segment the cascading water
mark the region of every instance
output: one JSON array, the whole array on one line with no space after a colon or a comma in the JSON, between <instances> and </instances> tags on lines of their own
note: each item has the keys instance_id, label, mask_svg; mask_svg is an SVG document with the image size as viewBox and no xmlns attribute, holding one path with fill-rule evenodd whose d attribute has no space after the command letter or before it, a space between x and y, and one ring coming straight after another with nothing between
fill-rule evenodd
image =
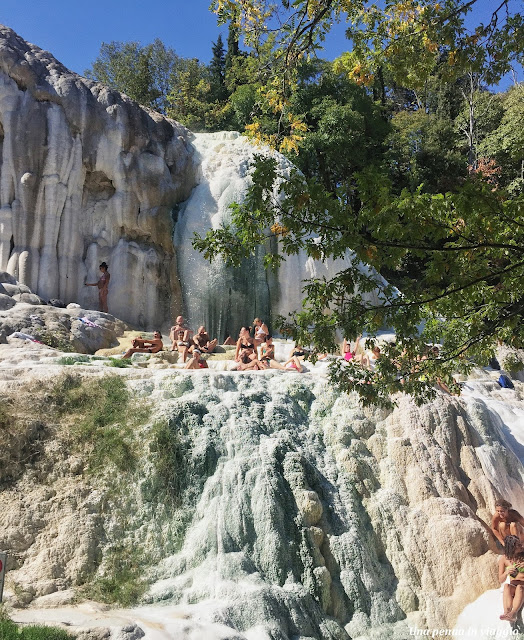
<instances>
[{"instance_id":1,"label":"cascading water","mask_svg":"<svg viewBox=\"0 0 524 640\"><path fill-rule=\"evenodd\" d=\"M269 323L278 315L286 316L301 307L303 297L302 288L305 281L312 278L331 278L338 272L350 266L350 251L346 258L320 261L309 258L302 252L286 258L275 273L266 270L263 264L263 256L268 247L257 247L255 256L245 261L240 268L227 268L219 258L210 264L190 246L194 231L203 236L209 228L215 229L229 222L229 204L243 200L250 182L249 170L256 153L276 157L283 180L293 166L285 157L265 147L257 147L246 138L235 132L221 132L209 134L195 134L193 144L200 159L201 171L198 184L187 201L179 207L174 235L174 240L185 311L192 329L203 323L210 332L221 340L230 334L235 338L241 325L250 325L255 317L260 317Z\"/></svg>"},{"instance_id":2,"label":"cascading water","mask_svg":"<svg viewBox=\"0 0 524 640\"><path fill-rule=\"evenodd\" d=\"M257 148L236 132L209 134L196 134L193 143L201 161L201 172L199 183L188 200L180 206L175 229L174 240L179 274L181 282L185 313L192 328L203 323L212 334L222 340L231 334L235 339L241 325L251 325L255 315L268 319L271 312L271 281L274 277L264 269L262 263L264 248L258 247L255 257L245 260L240 268L229 268L219 259L210 264L191 245L194 231L203 236L209 228L217 228L229 221L229 204L243 200L248 186L249 165L253 161Z\"/></svg>"},{"instance_id":3,"label":"cascading water","mask_svg":"<svg viewBox=\"0 0 524 640\"><path fill-rule=\"evenodd\" d=\"M138 437L144 456L133 482L125 482L124 492L111 485L110 506L96 516L101 534L82 533L81 523L107 502L100 491L86 491L86 505L75 492L78 547L112 558L107 549L131 549L145 559L144 572L149 586L143 608L116 613L144 628L147 639L174 637L184 640L335 640L388 638L406 640L410 629L451 628L466 605L496 584L494 543L486 528L496 496L505 491L517 509L524 510L522 495L517 494L524 475L523 463L507 445L507 428L518 441L524 402L521 382L514 391L500 390L490 380L468 383L462 399L439 394L435 401L418 408L409 398L399 394L395 410L362 409L356 396L335 393L322 373L302 374L267 371L254 373L122 370L134 397L154 402L154 422L142 425ZM56 526L50 521L48 533L38 533L61 501L70 509L70 493L60 498L64 485L63 469L53 480L47 473L45 494L28 479L17 491L2 496L11 523L23 522L35 534L26 555L10 576L21 585L28 580L31 589L44 599L57 572L75 575L67 563L70 536L63 542L65 554L41 555ZM160 472L152 439L153 425L163 425L172 436L163 435L163 447L172 450L171 478L176 490L174 508L154 498ZM17 614L19 620L38 619L39 608ZM98 569L102 577L112 570L105 558ZM25 510L34 493L40 510ZM104 540L104 551L93 548L94 540ZM54 374L47 363L46 375ZM46 620L55 619L45 610Z\"/></svg>"}]
</instances>

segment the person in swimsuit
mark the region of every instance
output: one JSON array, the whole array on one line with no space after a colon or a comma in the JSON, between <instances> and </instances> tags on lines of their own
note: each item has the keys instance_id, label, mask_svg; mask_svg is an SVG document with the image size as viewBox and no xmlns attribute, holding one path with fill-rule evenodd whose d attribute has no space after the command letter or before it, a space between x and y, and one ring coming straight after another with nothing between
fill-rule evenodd
<instances>
[{"instance_id":1,"label":"person in swimsuit","mask_svg":"<svg viewBox=\"0 0 524 640\"><path fill-rule=\"evenodd\" d=\"M171 351L177 351L178 342L180 341L179 332L181 331L183 332L182 341L188 342L188 348L192 343L191 339L192 331L187 325L183 317L184 316L178 316L175 321L175 325L172 326L170 330L169 337L172 342Z\"/></svg>"},{"instance_id":2,"label":"person in swimsuit","mask_svg":"<svg viewBox=\"0 0 524 640\"><path fill-rule=\"evenodd\" d=\"M201 351L195 347L192 352L192 358L186 363L185 369L193 369L197 370L205 368L208 368L208 364L201 356Z\"/></svg>"},{"instance_id":3,"label":"person in swimsuit","mask_svg":"<svg viewBox=\"0 0 524 640\"><path fill-rule=\"evenodd\" d=\"M381 351L378 346L374 346L371 352L366 352L362 357L362 365L369 370L374 371L376 367L377 362L381 355Z\"/></svg>"},{"instance_id":4,"label":"person in swimsuit","mask_svg":"<svg viewBox=\"0 0 524 640\"><path fill-rule=\"evenodd\" d=\"M242 349L240 356L240 361L236 368L237 371L259 370L264 368L260 363L255 355L253 346Z\"/></svg>"},{"instance_id":5,"label":"person in swimsuit","mask_svg":"<svg viewBox=\"0 0 524 640\"><path fill-rule=\"evenodd\" d=\"M342 356L347 362L354 360L356 361L356 356L359 345L360 340L362 336L358 336L356 340L355 345L353 350L351 350L351 343L347 341L345 337L342 345Z\"/></svg>"},{"instance_id":6,"label":"person in swimsuit","mask_svg":"<svg viewBox=\"0 0 524 640\"><path fill-rule=\"evenodd\" d=\"M503 499L498 499L495 504L495 513L492 518L491 529L496 539L504 546L504 539L509 535L517 536L524 544L524 519L520 513L511 507L511 503Z\"/></svg>"},{"instance_id":7,"label":"person in swimsuit","mask_svg":"<svg viewBox=\"0 0 524 640\"><path fill-rule=\"evenodd\" d=\"M108 306L107 302L108 292L108 287L110 279L110 275L108 271L108 266L106 262L102 262L99 266L101 273L100 277L96 283L86 283L85 286L94 286L98 287L99 301L99 305L100 311L108 313Z\"/></svg>"},{"instance_id":8,"label":"person in swimsuit","mask_svg":"<svg viewBox=\"0 0 524 640\"><path fill-rule=\"evenodd\" d=\"M193 342L200 351L204 353L212 353L217 345L217 339L210 340L208 333L206 331L204 326L200 326L197 332L193 338Z\"/></svg>"},{"instance_id":9,"label":"person in swimsuit","mask_svg":"<svg viewBox=\"0 0 524 640\"><path fill-rule=\"evenodd\" d=\"M295 370L302 373L304 370L302 366L301 361L307 353L301 347L300 345L296 345L290 352L290 356L288 360L283 364L283 367L289 370Z\"/></svg>"},{"instance_id":10,"label":"person in swimsuit","mask_svg":"<svg viewBox=\"0 0 524 640\"><path fill-rule=\"evenodd\" d=\"M253 322L255 328L254 343L256 348L266 341L266 337L270 334L267 325L259 318L255 318Z\"/></svg>"},{"instance_id":11,"label":"person in swimsuit","mask_svg":"<svg viewBox=\"0 0 524 640\"><path fill-rule=\"evenodd\" d=\"M138 337L132 340L132 348L128 349L122 357L125 358L130 358L133 353L157 353L163 349L163 344L160 331L155 331L153 335L153 339L149 340Z\"/></svg>"},{"instance_id":12,"label":"person in swimsuit","mask_svg":"<svg viewBox=\"0 0 524 640\"><path fill-rule=\"evenodd\" d=\"M190 341L185 339L187 336L187 332L181 329L177 332L176 341L176 349L182 358L182 362L185 363L186 361L192 345Z\"/></svg>"},{"instance_id":13,"label":"person in swimsuit","mask_svg":"<svg viewBox=\"0 0 524 640\"><path fill-rule=\"evenodd\" d=\"M275 350L274 348L272 336L268 335L265 342L261 347L261 357L259 360L260 367L266 369L271 368L285 370L290 370L276 360L274 354Z\"/></svg>"},{"instance_id":14,"label":"person in swimsuit","mask_svg":"<svg viewBox=\"0 0 524 640\"><path fill-rule=\"evenodd\" d=\"M253 348L254 344L254 341L250 334L250 328L246 327L242 327L240 330L238 339L236 344L235 359L236 363L241 361L241 353L243 349Z\"/></svg>"},{"instance_id":15,"label":"person in swimsuit","mask_svg":"<svg viewBox=\"0 0 524 640\"><path fill-rule=\"evenodd\" d=\"M504 541L504 555L499 559L498 570L499 583L504 583L503 596L503 602L504 612L499 619L508 621L512 623L516 622L518 614L524 602L524 548L518 536L512 535L507 535ZM507 582L508 576L511 580Z\"/></svg>"}]
</instances>

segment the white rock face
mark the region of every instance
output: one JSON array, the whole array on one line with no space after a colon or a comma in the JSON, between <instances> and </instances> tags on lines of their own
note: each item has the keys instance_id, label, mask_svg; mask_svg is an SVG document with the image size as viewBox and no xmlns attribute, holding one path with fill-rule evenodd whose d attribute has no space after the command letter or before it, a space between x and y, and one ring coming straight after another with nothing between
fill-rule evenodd
<instances>
[{"instance_id":1,"label":"white rock face","mask_svg":"<svg viewBox=\"0 0 524 640\"><path fill-rule=\"evenodd\" d=\"M176 437L177 459L172 468L177 490L177 506L173 512L153 491L158 482L151 426L145 423L136 433L141 458L133 475L113 480L115 470L105 469L99 480L83 473L82 454L69 455L60 432L38 431L38 424L26 419L18 456L15 441L10 449L14 476L0 487L5 523L0 536L0 547L13 553L6 593L11 603L47 603L51 592L73 588L87 578L111 575L110 548L124 548L143 555L142 573L150 584L145 600L152 609L126 613L126 619L156 620L168 631L175 620L185 620L176 637L188 640L206 628L205 637L250 640L254 638L345 640L352 638L407 640L409 629L453 628L462 609L485 591L496 587L496 546L486 527L497 495L505 492L520 512L524 509L522 449L523 383L516 382L514 391L499 388L487 378L466 385L463 399L440 395L434 403L418 408L406 397L398 396L398 407L392 411L361 409L357 397L335 394L322 375L269 372L263 376L236 373L118 370L127 381L133 397L155 402L154 424L165 423ZM46 358L44 366L0 368L0 392L23 394L25 385L54 380L61 368ZM81 376L100 376L93 363L73 368ZM24 466L31 442L40 442L41 453ZM18 615L21 620L38 619L38 610ZM150 633L145 638L170 637Z\"/></svg>"},{"instance_id":2,"label":"white rock face","mask_svg":"<svg viewBox=\"0 0 524 640\"><path fill-rule=\"evenodd\" d=\"M58 298L66 302L76 302L87 308L98 308L96 288L85 288L83 283L97 281L99 262L107 261L111 275L109 302L110 312L133 324L150 327L167 321L180 305L179 288L173 251L171 210L176 203L187 198L195 180L194 157L187 130L176 123L142 108L125 96L82 78L66 69L50 54L26 42L6 27L0 27L0 269L6 270L44 299Z\"/></svg>"}]
</instances>

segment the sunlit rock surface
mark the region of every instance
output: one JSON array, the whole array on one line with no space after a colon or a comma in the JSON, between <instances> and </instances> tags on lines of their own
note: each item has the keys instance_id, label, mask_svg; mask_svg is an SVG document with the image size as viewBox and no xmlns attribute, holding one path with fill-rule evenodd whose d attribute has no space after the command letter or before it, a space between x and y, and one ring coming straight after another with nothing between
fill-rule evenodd
<instances>
[{"instance_id":1,"label":"sunlit rock surface","mask_svg":"<svg viewBox=\"0 0 524 640\"><path fill-rule=\"evenodd\" d=\"M174 205L188 196L195 181L194 155L185 129L176 123L141 107L125 96L70 72L50 54L26 42L7 27L0 27L0 269L6 270L44 299L55 298L98 309L96 289L83 287L84 283L97 281L99 262L107 261L111 275L109 309L117 316L136 325L150 327L168 320L181 302L173 250L171 212Z\"/></svg>"},{"instance_id":2,"label":"sunlit rock surface","mask_svg":"<svg viewBox=\"0 0 524 640\"><path fill-rule=\"evenodd\" d=\"M124 376L135 397L155 403L154 417L139 429L143 449L140 467L122 492L110 469L95 487L78 457L70 458L51 435L44 439L42 454L11 483L3 484L2 501L5 516L0 545L14 555L6 591L11 603L44 606L52 593L79 587L88 576L107 575L110 549L117 546L140 551L149 588L142 599L149 606L117 614L138 623L149 638L170 637L170 629L186 640L205 630L205 638L256 639L408 638L410 628L452 628L465 606L496 585L497 552L486 527L496 498L501 492L522 511L524 386L517 381L515 390L500 389L489 377L468 384L462 398L440 395L434 403L418 408L406 397L399 396L395 411L363 410L355 397L334 393L322 375L269 372L259 375L235 373L120 370L114 374ZM163 422L176 434L180 456L171 473L180 493L175 512L154 501L155 456L150 448L152 423ZM53 379L65 370L47 357L44 367L20 368L14 379L1 368L2 392L24 393L25 385ZM73 369L85 376L100 375L95 362ZM38 610L30 609L13 617L38 619Z\"/></svg>"}]
</instances>

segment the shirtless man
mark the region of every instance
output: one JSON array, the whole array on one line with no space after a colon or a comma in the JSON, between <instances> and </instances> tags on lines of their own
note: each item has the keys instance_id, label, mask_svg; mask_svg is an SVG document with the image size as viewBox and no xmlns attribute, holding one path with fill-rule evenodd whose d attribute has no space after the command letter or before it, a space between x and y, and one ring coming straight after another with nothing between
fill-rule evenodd
<instances>
[{"instance_id":1,"label":"shirtless man","mask_svg":"<svg viewBox=\"0 0 524 640\"><path fill-rule=\"evenodd\" d=\"M210 338L204 326L200 326L196 334L194 335L193 340L194 343L199 350L206 353L212 353L217 345L217 339L210 340Z\"/></svg>"},{"instance_id":2,"label":"shirtless man","mask_svg":"<svg viewBox=\"0 0 524 640\"><path fill-rule=\"evenodd\" d=\"M196 369L196 370L204 368L208 368L208 364L205 360L201 358L201 352L199 349L195 348L192 353L193 353L193 357L186 363L185 369Z\"/></svg>"},{"instance_id":3,"label":"shirtless man","mask_svg":"<svg viewBox=\"0 0 524 640\"><path fill-rule=\"evenodd\" d=\"M524 519L519 512L511 508L511 503L503 499L498 499L495 504L495 513L492 519L491 529L497 540L504 546L504 539L509 535L516 535L524 544Z\"/></svg>"},{"instance_id":4,"label":"shirtless man","mask_svg":"<svg viewBox=\"0 0 524 640\"><path fill-rule=\"evenodd\" d=\"M140 337L133 339L132 344L132 348L128 349L122 358L130 358L133 353L157 353L163 349L163 344L160 331L155 331L153 335L153 339L149 340L140 338Z\"/></svg>"}]
</instances>

